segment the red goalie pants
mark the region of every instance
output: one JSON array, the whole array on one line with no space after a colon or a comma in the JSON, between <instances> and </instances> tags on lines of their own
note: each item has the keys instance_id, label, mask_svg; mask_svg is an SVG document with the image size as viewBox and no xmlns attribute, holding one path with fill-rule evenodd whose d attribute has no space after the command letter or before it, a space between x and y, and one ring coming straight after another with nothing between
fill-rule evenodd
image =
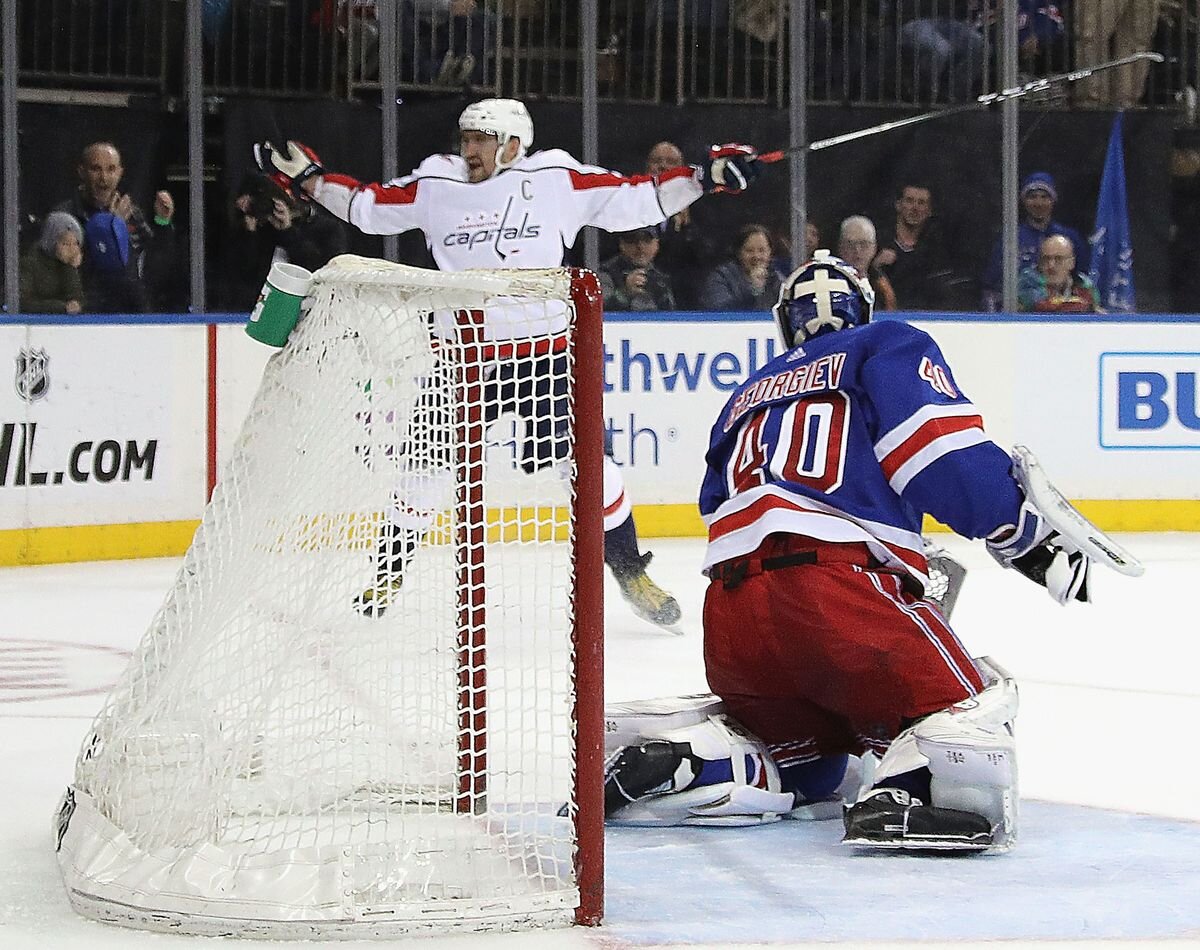
<instances>
[{"instance_id":1,"label":"red goalie pants","mask_svg":"<svg viewBox=\"0 0 1200 950\"><path fill-rule=\"evenodd\" d=\"M726 702L728 712L766 743L780 766L800 764L828 754L883 751L909 721L947 707L985 688L972 660L936 608L903 588L900 575L878 566L863 544L835 544L787 535L774 535L754 554L717 565L706 595L704 610L704 653L709 687Z\"/></svg>"}]
</instances>

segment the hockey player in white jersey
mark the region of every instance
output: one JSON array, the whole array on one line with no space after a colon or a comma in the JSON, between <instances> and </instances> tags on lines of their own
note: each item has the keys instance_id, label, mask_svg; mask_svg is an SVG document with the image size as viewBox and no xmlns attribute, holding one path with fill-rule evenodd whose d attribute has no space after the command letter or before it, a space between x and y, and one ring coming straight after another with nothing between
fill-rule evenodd
<instances>
[{"instance_id":1,"label":"hockey player in white jersey","mask_svg":"<svg viewBox=\"0 0 1200 950\"><path fill-rule=\"evenodd\" d=\"M675 167L655 176L626 176L598 167L583 165L562 149L528 152L534 141L533 123L523 102L509 99L486 99L468 106L459 117L460 152L428 156L411 174L387 183L368 184L324 170L312 149L291 140L283 151L266 142L254 147L258 164L298 195L314 199L332 213L369 234L395 234L415 229L422 231L439 270L558 267L584 225L617 232L656 224L679 212L707 192L741 192L759 172L756 150L744 145L713 146L704 165ZM604 474L605 559L630 605L642 618L668 628L681 618L677 600L654 583L644 571L650 555L641 553L619 466L606 455ZM376 580L357 602L364 614L381 615L402 585L404 567L421 543L426 526L415 526L399 505L380 542ZM511 327L498 310L487 314L486 337L499 340L529 333L528 323ZM562 329L548 324L543 331Z\"/></svg>"}]
</instances>

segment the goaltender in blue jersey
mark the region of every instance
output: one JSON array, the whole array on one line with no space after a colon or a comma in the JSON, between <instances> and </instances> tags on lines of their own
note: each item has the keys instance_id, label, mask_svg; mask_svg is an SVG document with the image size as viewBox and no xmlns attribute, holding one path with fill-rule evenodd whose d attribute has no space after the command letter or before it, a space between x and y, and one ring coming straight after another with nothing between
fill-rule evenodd
<instances>
[{"instance_id":1,"label":"goaltender in blue jersey","mask_svg":"<svg viewBox=\"0 0 1200 950\"><path fill-rule=\"evenodd\" d=\"M988 536L1003 524L1016 524L1023 497L1010 472L1012 459L984 433L982 416L958 386L936 342L923 330L895 320L861 325L851 333L828 333L812 337L765 365L732 394L713 429L699 504L710 533L705 568L757 549L772 532L785 532L836 543L862 542L880 563L903 573L923 587L928 579L920 528L926 511L962 535L973 538ZM797 283L797 294L846 282L826 269L813 271L813 289Z\"/></svg>"},{"instance_id":2,"label":"goaltender in blue jersey","mask_svg":"<svg viewBox=\"0 0 1200 950\"><path fill-rule=\"evenodd\" d=\"M1018 697L1012 679L993 660L971 657L927 591L929 569L920 532L924 515L932 514L963 536L983 539L996 560L1044 586L1056 602L1087 601L1091 558L1133 575L1141 568L1055 492L1030 452L1018 446L1010 456L987 437L978 410L963 393L931 336L900 321L872 323L873 293L868 281L844 261L822 250L786 280L774 313L786 351L734 391L713 425L699 501L710 535L703 568L709 579L703 614L705 671L713 696L628 704L609 710L607 732L614 737L606 777L606 812L614 823L732 824L837 814L850 755L877 758L843 813L845 843L858 847L930 850L1006 850L1015 844L1018 813L1013 729Z\"/></svg>"}]
</instances>

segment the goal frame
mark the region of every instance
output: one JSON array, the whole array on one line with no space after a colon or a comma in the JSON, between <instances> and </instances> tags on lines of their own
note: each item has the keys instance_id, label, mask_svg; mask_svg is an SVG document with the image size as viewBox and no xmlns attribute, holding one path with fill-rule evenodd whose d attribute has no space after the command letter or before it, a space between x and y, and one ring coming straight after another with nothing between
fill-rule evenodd
<instances>
[{"instance_id":1,"label":"goal frame","mask_svg":"<svg viewBox=\"0 0 1200 950\"><path fill-rule=\"evenodd\" d=\"M596 275L583 268L571 268L571 300L576 316L571 329L575 366L572 397L576 422L573 449L575 503L572 514L575 543L574 604L575 707L572 718L575 725L575 873L581 901L574 917L578 925L598 926L604 909L603 755L604 728L603 675L603 375L602 294ZM484 458L483 378L480 368L487 360L489 345L484 338L484 313L479 310L459 310L455 314L461 355L458 385L465 393L456 422L464 436L458 440L456 499L458 513L455 542L458 571L458 717L459 723L458 780L454 808L457 813L480 814L486 807L486 631L483 570L484 502L481 489Z\"/></svg>"},{"instance_id":2,"label":"goal frame","mask_svg":"<svg viewBox=\"0 0 1200 950\"><path fill-rule=\"evenodd\" d=\"M576 371L574 379L576 424L574 447L576 505L573 510L575 543L574 604L575 711L576 745L575 749L576 839L575 872L581 901L576 912L576 925L598 926L604 911L604 635L604 550L603 503L604 424L603 419L603 327L602 294L597 275L585 269L571 268L571 299L577 315L572 329L575 335Z\"/></svg>"},{"instance_id":3,"label":"goal frame","mask_svg":"<svg viewBox=\"0 0 1200 950\"><path fill-rule=\"evenodd\" d=\"M143 827L153 828L160 812L145 810L155 793L142 771L134 774L139 790L150 788L127 810L124 797L105 798L100 789L123 789L121 772L114 778L95 769L111 755L155 755L163 774L175 774L175 756L193 756L188 742L202 741L207 732L149 734L145 745L104 746L100 724L127 701L119 691L126 681L142 683L133 664L85 739L74 784L68 788L56 815L57 841L63 875L72 906L84 916L134 928L200 935L232 935L281 939L398 937L417 934L483 932L549 926L600 924L604 910L604 807L603 803L604 677L603 611L604 597L603 472L604 459L602 294L595 274L578 268L539 272L528 278L498 280L483 272L440 278L408 268L410 283L400 274L396 287L462 289L461 307L490 306L490 300L540 295L573 308L574 318L554 328L552 338L533 334L524 339L487 341L482 309L450 309L456 340L445 344L456 350L449 382L459 393L457 414L448 420L460 436L452 466L456 476L451 504L456 524L448 540L449 570L457 592L439 600L448 611L445 643L450 656L457 656L457 675L445 682L446 714L457 727L457 754L452 740L443 746L448 755L441 814L449 821L455 814L488 823L506 806L507 771L495 774L497 802L487 809L488 715L485 543L489 543L490 502L483 487L487 430L483 394L492 377L488 369L532 346L536 356L548 342L556 354L565 339L571 371L555 370L557 380L564 380L571 421L570 453L555 463L571 486L569 547L560 547L567 536L557 535L560 555L569 558L570 578L562 576L563 562L558 559L553 588L569 595L556 610L566 624L557 626L560 645L570 644L570 654L557 669L571 689L555 707L570 714L546 734L570 749L566 759L560 754L556 796L569 786L568 803L555 820L563 830L557 867L573 871L572 879L563 874L561 891L523 894L506 910L508 897L467 892L464 904L428 905L422 897L389 910L386 904L327 917L321 912L281 916L259 908L300 908L282 889L295 868L276 851L240 851L216 838L189 843L193 825L185 825L184 837L141 838ZM316 895L303 887L321 874L324 888L338 862L361 859L337 839L314 847L290 843L284 850L302 851L301 893ZM342 260L350 285L386 285L388 269L397 265L348 257ZM176 616L176 592L173 588L135 657L164 629L156 625ZM190 550L176 583L190 587L197 568ZM209 878L223 882L217 890L192 889L191 881ZM345 891L333 890L333 907L349 908ZM144 875L151 864L166 887L151 884ZM383 853L377 849L361 856L367 867ZM539 815L548 802L539 795L518 800L539 802ZM528 728L510 734L538 741ZM214 511L222 511L224 495L213 499ZM412 840L404 825L396 843ZM209 812L194 811L202 828ZM187 808L179 814L193 815L188 797L181 797ZM480 851L462 851L469 863ZM208 868L197 879L189 869ZM250 752L246 768L258 769ZM344 774L325 763L328 775ZM185 762L200 763L203 751ZM103 774L105 785L90 784ZM309 901L306 909L327 906ZM195 542L204 551L206 536ZM83 766L95 755L90 771ZM505 687L501 664L501 694Z\"/></svg>"}]
</instances>

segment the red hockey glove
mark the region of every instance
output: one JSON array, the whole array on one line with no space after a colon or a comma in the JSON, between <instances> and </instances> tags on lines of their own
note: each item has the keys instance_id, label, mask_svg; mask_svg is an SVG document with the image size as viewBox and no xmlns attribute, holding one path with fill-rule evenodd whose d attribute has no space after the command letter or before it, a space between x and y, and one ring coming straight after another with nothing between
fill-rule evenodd
<instances>
[{"instance_id":1,"label":"red hockey glove","mask_svg":"<svg viewBox=\"0 0 1200 950\"><path fill-rule=\"evenodd\" d=\"M706 193L726 192L739 195L762 172L757 151L752 146L735 143L710 146L708 164L701 168L701 183Z\"/></svg>"}]
</instances>

